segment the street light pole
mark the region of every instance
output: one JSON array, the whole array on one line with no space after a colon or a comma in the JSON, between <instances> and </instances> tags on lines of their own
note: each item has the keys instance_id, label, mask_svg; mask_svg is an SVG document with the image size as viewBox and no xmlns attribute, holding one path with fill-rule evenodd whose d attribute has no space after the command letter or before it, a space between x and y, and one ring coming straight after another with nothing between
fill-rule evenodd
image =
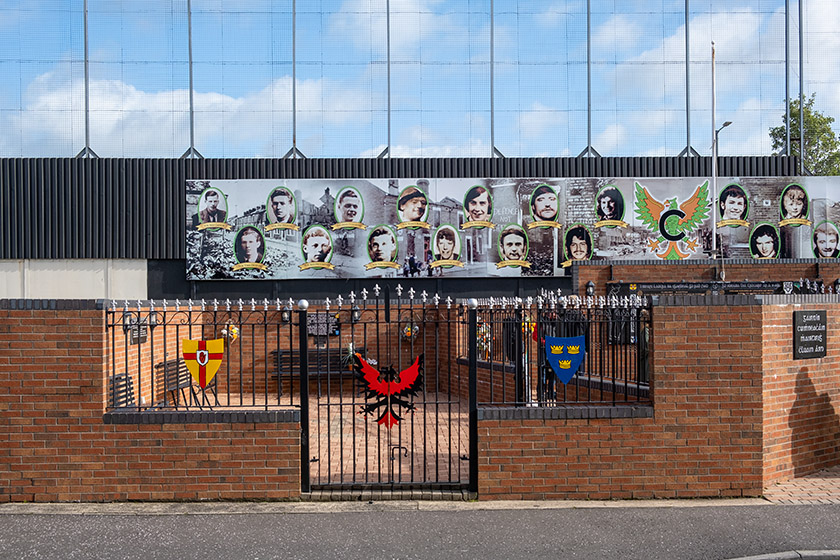
<instances>
[{"instance_id":1,"label":"street light pole","mask_svg":"<svg viewBox=\"0 0 840 560\"><path fill-rule=\"evenodd\" d=\"M717 258L717 245L716 241L717 229L717 222L715 218L715 213L714 209L717 204L717 163L718 153L719 133L725 128L731 125L732 121L725 121L721 127L715 129L714 134L712 148L712 219L713 227L712 254L713 258Z\"/></svg>"}]
</instances>

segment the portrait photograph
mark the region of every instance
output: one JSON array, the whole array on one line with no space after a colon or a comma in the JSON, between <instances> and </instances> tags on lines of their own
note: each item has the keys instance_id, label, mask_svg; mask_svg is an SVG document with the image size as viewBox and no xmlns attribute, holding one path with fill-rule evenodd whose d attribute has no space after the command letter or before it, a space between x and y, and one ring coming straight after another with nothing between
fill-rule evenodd
<instances>
[{"instance_id":1,"label":"portrait photograph","mask_svg":"<svg viewBox=\"0 0 840 560\"><path fill-rule=\"evenodd\" d=\"M780 238L778 230L773 224L767 223L762 223L757 225L751 232L749 244L751 254L753 258L778 258L780 247Z\"/></svg>"},{"instance_id":2,"label":"portrait photograph","mask_svg":"<svg viewBox=\"0 0 840 560\"><path fill-rule=\"evenodd\" d=\"M787 186L782 192L780 199L780 215L781 221L794 220L807 220L809 215L809 198L807 193L801 185L793 183ZM797 226L802 224L793 224Z\"/></svg>"},{"instance_id":3,"label":"portrait photograph","mask_svg":"<svg viewBox=\"0 0 840 560\"><path fill-rule=\"evenodd\" d=\"M532 217L535 221L557 221L558 213L558 197L556 191L548 185L543 184L538 186L531 195L530 202L530 209Z\"/></svg>"},{"instance_id":4,"label":"portrait photograph","mask_svg":"<svg viewBox=\"0 0 840 560\"><path fill-rule=\"evenodd\" d=\"M329 263L333 253L333 243L332 238L329 232L325 227L318 225L314 225L307 228L304 232L301 241L301 250L304 263Z\"/></svg>"},{"instance_id":5,"label":"portrait photograph","mask_svg":"<svg viewBox=\"0 0 840 560\"><path fill-rule=\"evenodd\" d=\"M424 221L428 211L428 202L427 195L415 186L409 186L400 193L397 204L399 218L401 222L417 222Z\"/></svg>"},{"instance_id":6,"label":"portrait photograph","mask_svg":"<svg viewBox=\"0 0 840 560\"><path fill-rule=\"evenodd\" d=\"M493 202L492 197L488 189L482 186L474 186L467 191L464 200L464 209L465 219L467 222L478 221L490 221L493 213Z\"/></svg>"},{"instance_id":7,"label":"portrait photograph","mask_svg":"<svg viewBox=\"0 0 840 560\"><path fill-rule=\"evenodd\" d=\"M590 260L592 255L592 236L588 229L582 224L575 224L568 229L564 237L564 247L566 260L575 261Z\"/></svg>"},{"instance_id":8,"label":"portrait photograph","mask_svg":"<svg viewBox=\"0 0 840 560\"><path fill-rule=\"evenodd\" d=\"M436 231L434 237L434 250L433 255L435 261L446 260L460 260L461 248L461 241L460 236L455 228L450 225L442 225Z\"/></svg>"},{"instance_id":9,"label":"portrait photograph","mask_svg":"<svg viewBox=\"0 0 840 560\"><path fill-rule=\"evenodd\" d=\"M361 194L355 187L345 187L339 191L335 201L334 214L336 222L341 223L362 223L364 216L364 202Z\"/></svg>"},{"instance_id":10,"label":"portrait photograph","mask_svg":"<svg viewBox=\"0 0 840 560\"><path fill-rule=\"evenodd\" d=\"M837 258L840 253L838 246L838 240L840 240L840 234L836 225L832 222L824 221L817 225L814 230L813 237L813 253L815 258Z\"/></svg>"},{"instance_id":11,"label":"portrait photograph","mask_svg":"<svg viewBox=\"0 0 840 560\"><path fill-rule=\"evenodd\" d=\"M297 213L297 204L293 193L288 188L280 186L275 188L270 192L266 202L266 215L268 224L275 224L294 223Z\"/></svg>"},{"instance_id":12,"label":"portrait photograph","mask_svg":"<svg viewBox=\"0 0 840 560\"><path fill-rule=\"evenodd\" d=\"M498 249L500 257L502 261L521 260L526 260L529 252L529 244L527 235L524 229L517 224L509 224L502 229L499 235L498 242Z\"/></svg>"},{"instance_id":13,"label":"portrait photograph","mask_svg":"<svg viewBox=\"0 0 840 560\"><path fill-rule=\"evenodd\" d=\"M598 221L602 221L623 220L625 209L624 197L617 187L608 184L597 192L595 209L598 217Z\"/></svg>"},{"instance_id":14,"label":"portrait photograph","mask_svg":"<svg viewBox=\"0 0 840 560\"><path fill-rule=\"evenodd\" d=\"M193 227L197 227L202 224L211 223L220 223L226 221L227 213L227 201L225 195L218 188L212 187L208 187L201 193L198 205L199 211L192 216L192 223Z\"/></svg>"},{"instance_id":15,"label":"portrait photograph","mask_svg":"<svg viewBox=\"0 0 840 560\"><path fill-rule=\"evenodd\" d=\"M386 225L378 225L372 229L368 236L368 252L371 262L395 262L396 260L398 247L396 234L392 228Z\"/></svg>"},{"instance_id":16,"label":"portrait photograph","mask_svg":"<svg viewBox=\"0 0 840 560\"><path fill-rule=\"evenodd\" d=\"M245 226L239 230L235 238L234 245L234 250L237 263L260 263L264 260L265 242L263 235L256 227L250 226Z\"/></svg>"},{"instance_id":17,"label":"portrait photograph","mask_svg":"<svg viewBox=\"0 0 840 560\"><path fill-rule=\"evenodd\" d=\"M745 221L749 210L749 203L747 195L743 188L739 185L735 184L730 184L721 191L718 202L718 209L720 221ZM742 224L733 224L728 224L732 227L737 227Z\"/></svg>"}]
</instances>

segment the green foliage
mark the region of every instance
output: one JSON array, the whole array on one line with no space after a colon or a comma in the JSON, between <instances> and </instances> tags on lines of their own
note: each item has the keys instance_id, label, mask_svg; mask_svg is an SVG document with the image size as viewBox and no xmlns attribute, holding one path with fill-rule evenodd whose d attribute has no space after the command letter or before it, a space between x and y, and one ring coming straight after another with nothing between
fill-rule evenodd
<instances>
[{"instance_id":1,"label":"green foliage","mask_svg":"<svg viewBox=\"0 0 840 560\"><path fill-rule=\"evenodd\" d=\"M804 166L812 173L816 175L840 175L840 142L831 126L835 119L814 110L815 94L804 100L804 123L805 151ZM800 156L800 108L798 99L791 99L790 104L790 119L791 155ZM782 126L772 127L769 131L774 151L778 151L784 148L786 143L785 125L787 124L786 115L782 115Z\"/></svg>"}]
</instances>

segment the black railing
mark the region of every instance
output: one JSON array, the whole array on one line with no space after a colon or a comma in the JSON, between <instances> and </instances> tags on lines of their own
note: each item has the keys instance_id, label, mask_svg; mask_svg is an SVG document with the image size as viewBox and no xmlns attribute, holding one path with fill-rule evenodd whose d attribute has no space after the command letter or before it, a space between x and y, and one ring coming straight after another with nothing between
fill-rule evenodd
<instances>
[{"instance_id":1,"label":"black railing","mask_svg":"<svg viewBox=\"0 0 840 560\"><path fill-rule=\"evenodd\" d=\"M479 406L557 406L577 404L611 404L649 402L649 369L650 311L640 298L611 299L572 298L541 298L536 304L524 305L520 302L482 301L478 308L475 333L467 333L464 343L475 340ZM583 337L583 360L574 376L565 384L559 380L560 364L551 365L545 337Z\"/></svg>"}]
</instances>

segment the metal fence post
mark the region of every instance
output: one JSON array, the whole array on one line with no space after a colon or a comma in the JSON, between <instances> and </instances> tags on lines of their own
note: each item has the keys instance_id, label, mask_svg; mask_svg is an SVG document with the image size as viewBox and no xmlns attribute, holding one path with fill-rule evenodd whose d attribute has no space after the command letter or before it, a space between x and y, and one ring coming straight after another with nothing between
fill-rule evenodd
<instances>
[{"instance_id":1,"label":"metal fence post","mask_svg":"<svg viewBox=\"0 0 840 560\"><path fill-rule=\"evenodd\" d=\"M299 359L300 369L300 401L301 411L300 415L301 431L301 493L307 493L311 492L309 452L309 382L308 359L307 320L307 310L309 305L306 300L301 300L298 304L299 309L298 316Z\"/></svg>"},{"instance_id":2,"label":"metal fence post","mask_svg":"<svg viewBox=\"0 0 840 560\"><path fill-rule=\"evenodd\" d=\"M471 298L468 303L468 337L467 342L468 346L469 376L469 492L478 492L478 449L477 386L477 300Z\"/></svg>"},{"instance_id":3,"label":"metal fence post","mask_svg":"<svg viewBox=\"0 0 840 560\"><path fill-rule=\"evenodd\" d=\"M514 356L515 364L515 399L517 406L525 405L526 400L525 391L523 358L524 354L523 337L523 312L521 307L517 307L514 312L514 326L515 348Z\"/></svg>"}]
</instances>

